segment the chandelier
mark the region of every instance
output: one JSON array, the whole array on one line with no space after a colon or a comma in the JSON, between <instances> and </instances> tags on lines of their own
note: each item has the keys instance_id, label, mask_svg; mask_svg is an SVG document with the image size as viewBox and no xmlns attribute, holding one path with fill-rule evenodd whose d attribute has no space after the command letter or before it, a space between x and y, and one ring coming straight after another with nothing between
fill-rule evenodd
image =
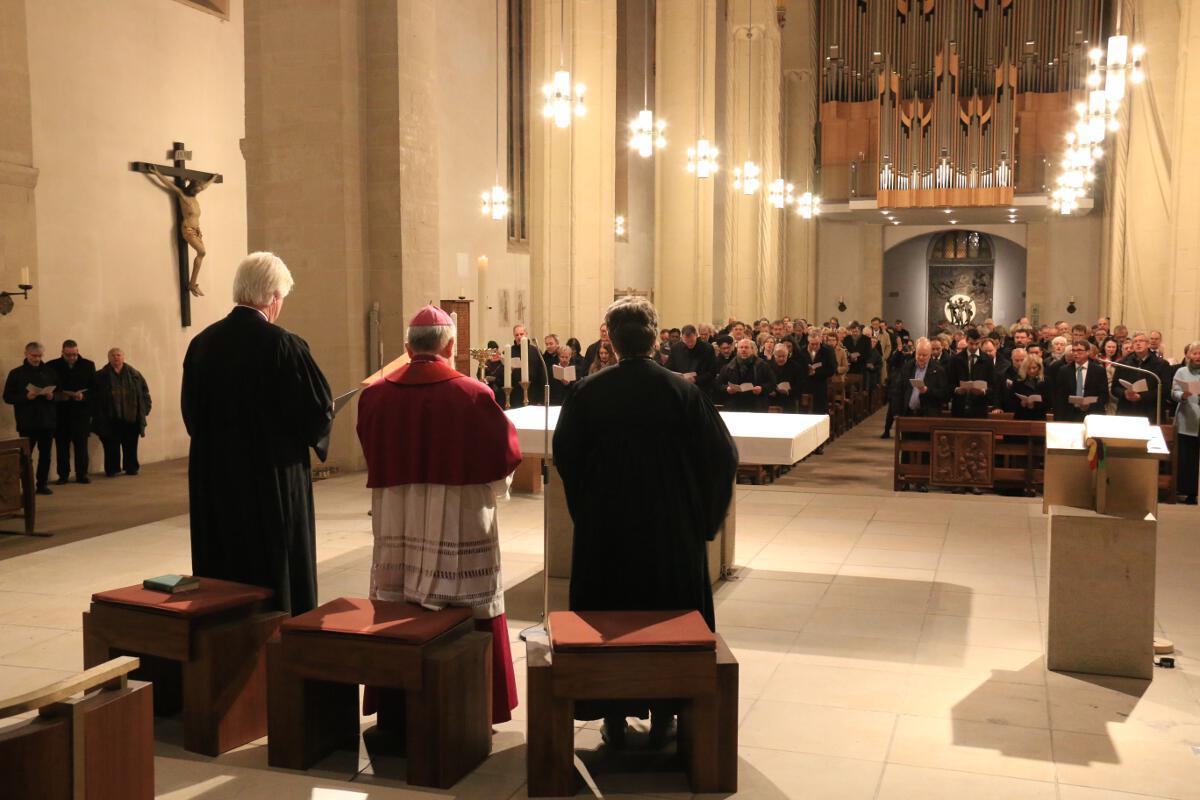
<instances>
[{"instance_id":1,"label":"chandelier","mask_svg":"<svg viewBox=\"0 0 1200 800\"><path fill-rule=\"evenodd\" d=\"M796 213L804 219L811 219L815 216L821 214L821 198L811 192L804 192L796 201Z\"/></svg>"},{"instance_id":2,"label":"chandelier","mask_svg":"<svg viewBox=\"0 0 1200 800\"><path fill-rule=\"evenodd\" d=\"M1086 101L1076 104L1077 120L1073 129L1066 134L1066 148L1061 163L1062 171L1051 194L1051 208L1064 215L1069 215L1079 207L1080 200L1086 196L1095 177L1094 164L1103 157L1105 140L1108 133L1119 130L1119 111L1125 96L1127 84L1139 85L1144 79L1141 63L1146 49L1138 43L1130 47L1128 36L1114 35L1107 40L1107 51L1095 48L1088 53L1091 67L1086 80L1088 89Z\"/></svg>"},{"instance_id":3,"label":"chandelier","mask_svg":"<svg viewBox=\"0 0 1200 800\"><path fill-rule=\"evenodd\" d=\"M781 209L795 202L794 187L791 183L786 183L782 178L778 178L770 183L768 187L768 200L771 205L777 209Z\"/></svg>"},{"instance_id":4,"label":"chandelier","mask_svg":"<svg viewBox=\"0 0 1200 800\"><path fill-rule=\"evenodd\" d=\"M718 158L719 150L706 139L702 138L696 142L696 146L687 149L687 164L686 168L689 173L693 173L699 178L709 178L719 170Z\"/></svg>"},{"instance_id":5,"label":"chandelier","mask_svg":"<svg viewBox=\"0 0 1200 800\"><path fill-rule=\"evenodd\" d=\"M560 63L559 68L554 74L551 82L543 86L543 93L546 99L542 112L544 117L552 118L557 128L566 128L570 126L573 116L583 117L586 113L586 107L583 99L586 89L583 83L576 83L573 88L571 73L566 69L564 59L565 35L564 36L565 14L564 0L560 0L560 40L559 47Z\"/></svg>"},{"instance_id":6,"label":"chandelier","mask_svg":"<svg viewBox=\"0 0 1200 800\"><path fill-rule=\"evenodd\" d=\"M482 192L481 214L495 220L505 219L509 214L508 194L504 186L500 184L499 165L501 161L500 140L500 97L501 93L500 80L500 40L501 30L499 20L499 4L496 4L495 17L495 66L497 79L494 121L495 131L495 174L494 183L490 190Z\"/></svg>"},{"instance_id":7,"label":"chandelier","mask_svg":"<svg viewBox=\"0 0 1200 800\"><path fill-rule=\"evenodd\" d=\"M644 82L644 91L643 108L630 124L631 134L629 145L643 158L649 158L653 153L655 148L662 149L667 145L663 132L666 122L660 119L655 121L654 114L648 104L648 88L650 69L648 50L651 30L649 14L650 0L644 0L643 54L644 58L643 76Z\"/></svg>"},{"instance_id":8,"label":"chandelier","mask_svg":"<svg viewBox=\"0 0 1200 800\"><path fill-rule=\"evenodd\" d=\"M625 217L621 215L616 215L614 223L614 233L617 238L624 238L626 235L626 222Z\"/></svg>"},{"instance_id":9,"label":"chandelier","mask_svg":"<svg viewBox=\"0 0 1200 800\"><path fill-rule=\"evenodd\" d=\"M734 189L741 189L742 193L747 196L754 195L760 187L760 168L752 159L748 159L743 162L742 167L734 169ZM751 0L747 5L747 89L746 99L747 113L747 141L751 140L752 86L752 74L753 26L752 22L753 0Z\"/></svg>"},{"instance_id":10,"label":"chandelier","mask_svg":"<svg viewBox=\"0 0 1200 800\"><path fill-rule=\"evenodd\" d=\"M755 162L748 160L743 162L742 166L733 170L734 180L733 185L735 189L741 189L744 195L752 195L756 193L760 185L760 169Z\"/></svg>"}]
</instances>

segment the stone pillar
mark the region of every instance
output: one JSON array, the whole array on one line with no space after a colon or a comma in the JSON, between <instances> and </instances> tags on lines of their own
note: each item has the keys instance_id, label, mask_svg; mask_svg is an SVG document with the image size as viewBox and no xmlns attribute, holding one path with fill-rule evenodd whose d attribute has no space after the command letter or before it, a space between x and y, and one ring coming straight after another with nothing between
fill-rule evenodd
<instances>
[{"instance_id":1,"label":"stone pillar","mask_svg":"<svg viewBox=\"0 0 1200 800\"><path fill-rule=\"evenodd\" d=\"M415 308L439 297L436 128L432 103L436 73L431 36L436 6L433 0L300 0L290 3L251 3L246 6L246 134L248 236L250 249L274 250L289 264L297 283L286 303L281 323L308 340L336 395L356 386L368 372L367 323L372 302L379 301L384 322L385 360L403 353L404 321ZM329 462L344 468L360 468L363 459L354 433L355 407L352 403L337 419Z\"/></svg>"},{"instance_id":2,"label":"stone pillar","mask_svg":"<svg viewBox=\"0 0 1200 800\"><path fill-rule=\"evenodd\" d=\"M820 194L816 179L816 154L817 92L818 88L815 3L803 3L789 9L782 35L783 98L785 172L794 182L797 197L808 191ZM811 320L816 316L817 244L817 219L805 220L789 208L784 227L783 308L785 313Z\"/></svg>"},{"instance_id":3,"label":"stone pillar","mask_svg":"<svg viewBox=\"0 0 1200 800\"><path fill-rule=\"evenodd\" d=\"M614 202L617 79L616 72L617 0L576 0L561 6L567 18L561 20L558 0L535 0L533 5L531 70L534 102L531 111L530 226L531 307L528 315L533 331L571 332L585 342L594 340L603 312L613 299L613 280L615 207ZM571 72L572 84L585 84L586 116L573 118L570 128L558 129L551 120L540 117L541 86L549 82L560 65ZM564 40L560 43L560 21Z\"/></svg>"},{"instance_id":4,"label":"stone pillar","mask_svg":"<svg viewBox=\"0 0 1200 800\"><path fill-rule=\"evenodd\" d=\"M716 0L703 0L695 3L657 3L656 89L656 114L667 120L668 149L656 159L656 188L655 299L662 324L674 326L711 320L713 316L713 266L714 178L701 179L686 170L687 152L701 137L720 148L715 136L716 10ZM724 152L719 159L722 169L728 168Z\"/></svg>"},{"instance_id":5,"label":"stone pillar","mask_svg":"<svg viewBox=\"0 0 1200 800\"><path fill-rule=\"evenodd\" d=\"M23 268L29 268L34 289L29 299L12 298L15 308L7 315L0 317L0 371L4 374L22 363L24 343L39 337L39 291L34 191L39 173L33 165L31 110L25 9L25 0L0 0L0 95L4 111L0 115L0 290L15 291ZM0 438L15 436L15 426L10 408L0 415ZM54 357L53 342L46 356Z\"/></svg>"},{"instance_id":6,"label":"stone pillar","mask_svg":"<svg viewBox=\"0 0 1200 800\"><path fill-rule=\"evenodd\" d=\"M1200 138L1200 61L1183 55L1200 53L1200 1L1182 2L1179 33L1180 69L1177 75L1177 96L1175 122L1172 197L1173 208L1169 279L1165 298L1166 318L1163 323L1164 345L1168 355L1181 358L1183 347L1200 337L1200 227L1196 224L1200 216L1200 190L1195 179L1200 173L1200 156L1196 152L1195 144Z\"/></svg>"},{"instance_id":7,"label":"stone pillar","mask_svg":"<svg viewBox=\"0 0 1200 800\"><path fill-rule=\"evenodd\" d=\"M727 102L725 167L728 171L725 252L725 305L719 316L757 317L763 315L774 318L780 315L781 277L779 254L780 211L769 205L767 191L770 181L783 176L780 155L780 33L773 4L754 3L749 0L730 0L728 4L727 65L725 80ZM747 195L734 186L733 171L749 159L759 164L761 185L755 195Z\"/></svg>"}]
</instances>

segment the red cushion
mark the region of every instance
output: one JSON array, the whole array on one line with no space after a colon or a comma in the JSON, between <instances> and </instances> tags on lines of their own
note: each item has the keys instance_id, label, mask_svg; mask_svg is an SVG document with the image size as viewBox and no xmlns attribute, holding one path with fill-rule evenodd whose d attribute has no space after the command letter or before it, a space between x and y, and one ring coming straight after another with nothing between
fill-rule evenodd
<instances>
[{"instance_id":1,"label":"red cushion","mask_svg":"<svg viewBox=\"0 0 1200 800\"><path fill-rule=\"evenodd\" d=\"M387 638L410 644L422 644L448 631L471 617L470 608L449 607L440 611L431 611L416 605L401 602L342 597L327 603L313 610L285 621L280 628L285 631L313 631Z\"/></svg>"},{"instance_id":2,"label":"red cushion","mask_svg":"<svg viewBox=\"0 0 1200 800\"><path fill-rule=\"evenodd\" d=\"M92 596L93 601L129 606L137 606L187 617L198 617L264 601L273 597L273 591L262 587L205 577L201 577L199 588L192 591L176 594L170 594L145 589L141 584L97 593Z\"/></svg>"},{"instance_id":3,"label":"red cushion","mask_svg":"<svg viewBox=\"0 0 1200 800\"><path fill-rule=\"evenodd\" d=\"M549 630L552 649L564 651L581 651L602 648L625 649L676 649L715 650L716 638L699 612L694 611L610 611L552 612L549 616Z\"/></svg>"}]
</instances>

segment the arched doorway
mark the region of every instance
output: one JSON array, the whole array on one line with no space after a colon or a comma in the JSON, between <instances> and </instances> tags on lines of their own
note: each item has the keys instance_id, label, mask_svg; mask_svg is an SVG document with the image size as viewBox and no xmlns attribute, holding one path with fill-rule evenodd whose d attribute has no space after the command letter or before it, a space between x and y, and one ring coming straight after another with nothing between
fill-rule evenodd
<instances>
[{"instance_id":1,"label":"arched doorway","mask_svg":"<svg viewBox=\"0 0 1200 800\"><path fill-rule=\"evenodd\" d=\"M992 239L988 234L967 230L951 230L931 237L927 259L929 285L927 319L929 332L936 331L944 323L954 328L961 328L973 322L977 323L992 317L994 289L995 255Z\"/></svg>"}]
</instances>

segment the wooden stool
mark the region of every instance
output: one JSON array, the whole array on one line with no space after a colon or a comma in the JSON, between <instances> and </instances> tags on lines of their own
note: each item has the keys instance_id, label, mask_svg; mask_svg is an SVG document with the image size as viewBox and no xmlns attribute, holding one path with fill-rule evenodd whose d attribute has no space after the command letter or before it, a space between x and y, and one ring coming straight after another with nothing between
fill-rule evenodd
<instances>
[{"instance_id":1,"label":"wooden stool","mask_svg":"<svg viewBox=\"0 0 1200 800\"><path fill-rule=\"evenodd\" d=\"M117 655L136 655L142 664L133 676L154 683L154 713L165 716L183 711L184 749L213 757L267 734L265 644L287 615L268 606L274 592L261 587L201 577L199 589L174 595L147 590L139 585L93 594L90 611L83 613L84 655L85 667L93 667Z\"/></svg>"},{"instance_id":2,"label":"wooden stool","mask_svg":"<svg viewBox=\"0 0 1200 800\"><path fill-rule=\"evenodd\" d=\"M284 623L267 648L269 680L269 765L304 770L337 748L357 749L359 731L358 684L403 691L403 732L407 753L407 783L448 789L487 757L491 747L491 634L475 632L469 609L454 607L435 612L405 603L342 597Z\"/></svg>"},{"instance_id":3,"label":"wooden stool","mask_svg":"<svg viewBox=\"0 0 1200 800\"><path fill-rule=\"evenodd\" d=\"M154 784L152 690L149 683L127 681L127 675L139 665L136 658L122 657L17 697L0 698L0 719L37 710L37 716L0 730L0 797L48 800L70 800L77 797L92 800L153 800Z\"/></svg>"},{"instance_id":4,"label":"wooden stool","mask_svg":"<svg viewBox=\"0 0 1200 800\"><path fill-rule=\"evenodd\" d=\"M679 750L686 763L693 793L737 791L738 663L720 637L710 632L699 612L624 612L554 612L549 615L550 642L530 640L527 645L528 750L527 765L528 796L535 797L575 795L579 780L574 768L573 704L578 700L675 699L684 702L679 717Z\"/></svg>"}]
</instances>

